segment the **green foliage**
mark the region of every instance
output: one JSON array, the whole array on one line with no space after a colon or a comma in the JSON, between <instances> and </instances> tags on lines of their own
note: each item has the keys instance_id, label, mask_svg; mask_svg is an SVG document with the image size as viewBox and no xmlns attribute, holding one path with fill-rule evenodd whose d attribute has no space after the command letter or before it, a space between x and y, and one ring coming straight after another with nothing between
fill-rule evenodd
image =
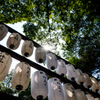
<instances>
[{"instance_id":1,"label":"green foliage","mask_svg":"<svg viewBox=\"0 0 100 100\"><path fill-rule=\"evenodd\" d=\"M9 0L5 1L6 0L0 2L0 20L4 22L5 23L14 23L22 21L31 21L32 17L34 17L33 13L33 9L35 5L34 4L29 2L30 0L25 1L23 0Z\"/></svg>"},{"instance_id":2,"label":"green foliage","mask_svg":"<svg viewBox=\"0 0 100 100\"><path fill-rule=\"evenodd\" d=\"M1 2L0 3L0 20L6 23L15 23L21 21L27 21L25 25L23 25L25 35L31 39L42 44L42 45L47 44L51 45L57 54L62 54L60 50L57 48L60 46L64 54L59 56L63 57L72 63L78 68L82 69L82 71L87 73L90 74L94 73L94 70L97 70L97 74L100 70L100 43L100 34L99 36L100 28L100 1L98 0L48 0L32 0L34 1L28 0L5 0Z\"/></svg>"}]
</instances>

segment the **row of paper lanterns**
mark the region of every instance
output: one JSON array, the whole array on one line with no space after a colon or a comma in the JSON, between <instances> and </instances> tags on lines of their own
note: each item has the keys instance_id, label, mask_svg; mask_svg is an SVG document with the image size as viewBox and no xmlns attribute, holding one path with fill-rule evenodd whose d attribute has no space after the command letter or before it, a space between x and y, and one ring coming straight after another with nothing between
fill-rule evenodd
<instances>
[{"instance_id":1,"label":"row of paper lanterns","mask_svg":"<svg viewBox=\"0 0 100 100\"><path fill-rule=\"evenodd\" d=\"M81 85L81 84L86 88L87 88L91 87L92 91L96 92L96 91L100 89L99 83L100 85L99 81L98 83L97 80L93 77L89 77L89 75L85 73L84 73L79 69L75 69L73 65L71 64L65 64L64 61L59 59L58 61L57 59L57 64L58 68L57 66L56 72L60 75L64 75L62 76L66 75L67 78L72 81L76 81L77 84ZM11 62L12 60L10 59L12 59L10 55L4 52L3 51L0 55L0 65L1 71L2 73L1 72L0 77L2 77L2 74L5 73L5 72L2 71L6 71L6 73L5 76L8 74L9 73L7 73L10 67ZM50 61L48 61L48 60L47 58L47 62L51 63L49 64L51 67L53 63L55 64L54 60ZM49 55L50 60L53 58ZM48 56L47 57L48 59Z\"/></svg>"},{"instance_id":2,"label":"row of paper lanterns","mask_svg":"<svg viewBox=\"0 0 100 100\"><path fill-rule=\"evenodd\" d=\"M42 71L35 71L37 72L33 73L31 80L31 94L34 99L40 98L45 99L48 95L48 99L51 100L100 100L100 98L95 98L92 96L90 95L92 94L86 94L80 89L76 89L75 91L74 87L69 83L63 84L62 85L59 79L55 77L54 78L50 78L48 81L47 78L46 74Z\"/></svg>"},{"instance_id":3,"label":"row of paper lanterns","mask_svg":"<svg viewBox=\"0 0 100 100\"><path fill-rule=\"evenodd\" d=\"M70 64L65 65L65 62L62 60L61 59L57 60L57 59L56 55L55 55L51 53L46 53L46 52L42 47L38 47L36 50L35 54L35 58L37 62L41 63L45 62L46 59L46 62L48 69L52 70L56 69L56 72L59 74L64 76L65 74L69 80L77 80L75 81L79 84L84 82L85 78L86 76L88 79L88 84L84 84L85 87L88 88L87 86L91 86L91 82L89 78L87 77L90 77L86 74L84 74L85 77L83 77L83 74L81 70L77 69L76 72L74 66ZM8 48L13 49L13 50L17 49L20 44L21 38L21 36L17 33L12 33L9 37L7 41L7 44ZM22 50L22 55L26 57L28 57L32 55L34 47L34 45L32 41L27 40L23 43ZM2 40L6 35L8 31L7 27L5 25L1 24L0 27L0 40ZM93 78L91 78L91 80L95 80L95 83L97 83L95 79ZM93 91L96 91L94 90L96 89L92 88ZM79 76L81 77L78 77Z\"/></svg>"},{"instance_id":4,"label":"row of paper lanterns","mask_svg":"<svg viewBox=\"0 0 100 100\"><path fill-rule=\"evenodd\" d=\"M37 62L42 63L46 60L47 66L48 68L52 70L56 69L57 73L61 75L66 75L68 79L73 81L74 80L79 84L83 83L84 87L87 88L90 86L93 92L94 91L99 90L99 85L95 78L91 77L91 79L86 73L82 73L82 71L78 69L76 71L73 65L69 64L65 65L65 62L64 61L59 59L58 61L56 57L54 54L50 53L46 54L46 52L42 47L38 47L36 50L35 54L35 58ZM10 57L11 58L9 54L5 53L5 55L3 54L0 55L0 61L1 65L0 67L2 67L1 74L0 73L1 80L4 79L4 78L7 74L10 67L11 61ZM12 33L9 37L7 43L8 48L13 49L13 50L17 49L20 44L21 38L21 36L17 33ZM23 45L22 48L22 55L27 57L32 55L34 47L34 45L32 41L30 41L26 40ZM0 25L0 40L2 40L6 35L8 31L8 30L4 25ZM21 68L20 69L19 67L20 71L22 71ZM5 61L2 60L5 59ZM8 61L8 65L7 63ZM5 63L2 63L3 62Z\"/></svg>"},{"instance_id":5,"label":"row of paper lanterns","mask_svg":"<svg viewBox=\"0 0 100 100\"><path fill-rule=\"evenodd\" d=\"M66 75L69 80L74 81L72 80L76 81L77 84L81 85L81 84L86 88L87 88L91 87L92 91L96 92L98 89L98 93L100 93L100 82L97 82L97 80L95 78L87 76L89 75L85 73L81 73L83 72L79 69L75 69L73 65L69 64L66 65L67 69L67 75ZM23 83L23 85L26 80L29 80L30 76L30 68L29 64L22 62L23 63L19 63L15 69L14 74L13 76L17 78L11 78L14 80L14 84L17 83L19 83L18 79L20 78L21 78L21 79L20 80L22 80ZM10 55L4 52L3 52L1 53L0 54L0 70L1 68L0 73L0 81L5 80L3 79L7 76L12 60L12 59ZM20 74L22 75L24 76L22 77L22 78L19 76L21 75L18 73L22 73L23 72L24 74ZM26 85L24 86L28 87L28 85ZM62 66L62 65L58 67L58 68ZM14 86L13 83L12 86ZM21 86L20 83L19 86ZM25 77L27 78L23 78L24 77ZM60 61L62 61L61 59ZM59 63L58 64L59 66Z\"/></svg>"},{"instance_id":6,"label":"row of paper lanterns","mask_svg":"<svg viewBox=\"0 0 100 100\"><path fill-rule=\"evenodd\" d=\"M40 100L45 99L48 95L48 99L51 100L100 100L100 98L95 98L90 94L85 94L81 89L77 89L75 90L73 86L70 83L62 84L59 79L55 77L48 80L46 73L42 71L38 71L34 72L31 78L31 94L34 99ZM26 89L28 87L30 80L30 76L31 70L29 64L24 62L21 62L17 64L15 68L12 76L12 80L11 83L13 88L18 91L22 91ZM0 61L0 66L2 70L0 70L1 72L0 76L0 80L3 80L4 78L7 74L9 67L11 64L11 56L9 54L2 52L4 53L0 54L0 59L3 59L1 60ZM2 55L3 54L5 55Z\"/></svg>"}]
</instances>

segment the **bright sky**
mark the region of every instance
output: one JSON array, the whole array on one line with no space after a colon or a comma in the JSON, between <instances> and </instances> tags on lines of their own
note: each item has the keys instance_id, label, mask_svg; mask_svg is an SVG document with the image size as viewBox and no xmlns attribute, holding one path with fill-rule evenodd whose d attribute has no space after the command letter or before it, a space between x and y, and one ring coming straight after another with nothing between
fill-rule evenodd
<instances>
[{"instance_id":1,"label":"bright sky","mask_svg":"<svg viewBox=\"0 0 100 100\"><path fill-rule=\"evenodd\" d=\"M7 25L16 30L22 34L24 35L22 25L26 22L18 22L20 23L12 24L7 24ZM15 68L15 67L19 62L19 61L13 58L11 66L10 71ZM1 41L0 40L0 44L1 44L6 47L7 47L6 43L8 38L10 34L9 32L6 37ZM21 48L24 41L22 40L21 39L21 43L18 49L17 49L13 51L21 55ZM34 60L35 54L34 56L35 52L35 48L34 47L34 51L32 56L27 58L31 60L35 62L37 61ZM31 76L33 72L37 70L33 68L31 68Z\"/></svg>"}]
</instances>

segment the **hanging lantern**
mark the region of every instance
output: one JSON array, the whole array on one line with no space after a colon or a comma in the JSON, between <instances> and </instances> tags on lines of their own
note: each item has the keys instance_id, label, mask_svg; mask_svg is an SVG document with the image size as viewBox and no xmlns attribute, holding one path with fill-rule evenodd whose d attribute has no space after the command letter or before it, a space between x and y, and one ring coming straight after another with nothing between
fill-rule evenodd
<instances>
[{"instance_id":1,"label":"hanging lantern","mask_svg":"<svg viewBox=\"0 0 100 100\"><path fill-rule=\"evenodd\" d=\"M8 73L12 62L12 58L11 57L8 53L3 52L1 53L0 54L0 81L4 80Z\"/></svg>"},{"instance_id":2,"label":"hanging lantern","mask_svg":"<svg viewBox=\"0 0 100 100\"><path fill-rule=\"evenodd\" d=\"M97 81L94 77L90 77L90 78L92 82L92 88L91 86L92 91L97 92L99 89L99 85Z\"/></svg>"},{"instance_id":3,"label":"hanging lantern","mask_svg":"<svg viewBox=\"0 0 100 100\"><path fill-rule=\"evenodd\" d=\"M12 33L9 37L7 41L7 47L10 49L14 50L18 48L20 44L21 38L21 36L17 33Z\"/></svg>"},{"instance_id":4,"label":"hanging lantern","mask_svg":"<svg viewBox=\"0 0 100 100\"><path fill-rule=\"evenodd\" d=\"M93 85L92 84L91 80L88 74L84 73L83 74L85 80L84 84L83 84L85 88L89 88Z\"/></svg>"},{"instance_id":5,"label":"hanging lantern","mask_svg":"<svg viewBox=\"0 0 100 100\"><path fill-rule=\"evenodd\" d=\"M82 71L80 69L76 69L77 77L75 80L77 84L82 85L85 81Z\"/></svg>"},{"instance_id":6,"label":"hanging lantern","mask_svg":"<svg viewBox=\"0 0 100 100\"><path fill-rule=\"evenodd\" d=\"M63 84L63 88L64 96L64 100L76 100L76 95L74 89L74 87L69 83L65 83L67 84ZM80 98L80 100L81 100L81 99Z\"/></svg>"},{"instance_id":7,"label":"hanging lantern","mask_svg":"<svg viewBox=\"0 0 100 100\"><path fill-rule=\"evenodd\" d=\"M30 66L29 64L25 62L20 62L22 63L17 64L16 68L14 70L12 78L12 82L10 83L12 83L12 87L16 90L18 91L22 91L26 89L28 87L30 80L30 75L31 71Z\"/></svg>"},{"instance_id":8,"label":"hanging lantern","mask_svg":"<svg viewBox=\"0 0 100 100\"><path fill-rule=\"evenodd\" d=\"M86 94L87 100L95 100L93 96L90 95L92 94Z\"/></svg>"},{"instance_id":9,"label":"hanging lantern","mask_svg":"<svg viewBox=\"0 0 100 100\"><path fill-rule=\"evenodd\" d=\"M46 56L46 62L48 69L53 70L57 68L57 59L56 55L55 55L52 53L48 53Z\"/></svg>"},{"instance_id":10,"label":"hanging lantern","mask_svg":"<svg viewBox=\"0 0 100 100\"><path fill-rule=\"evenodd\" d=\"M46 59L46 52L42 47L38 47L35 52L35 60L40 63L44 63Z\"/></svg>"},{"instance_id":11,"label":"hanging lantern","mask_svg":"<svg viewBox=\"0 0 100 100\"><path fill-rule=\"evenodd\" d=\"M31 94L33 98L38 100L42 100L46 98L48 93L48 86L47 77L45 73L46 72L40 71L35 71L37 72L33 73L31 81Z\"/></svg>"},{"instance_id":12,"label":"hanging lantern","mask_svg":"<svg viewBox=\"0 0 100 100\"><path fill-rule=\"evenodd\" d=\"M76 89L75 92L76 93L76 97L77 99L75 100L87 100L86 96L84 92L85 91L83 91L80 89Z\"/></svg>"},{"instance_id":13,"label":"hanging lantern","mask_svg":"<svg viewBox=\"0 0 100 100\"><path fill-rule=\"evenodd\" d=\"M60 59L58 61L57 59L58 66L56 70L56 71L58 74L63 76L66 75L67 71L66 70L66 66L64 61Z\"/></svg>"},{"instance_id":14,"label":"hanging lantern","mask_svg":"<svg viewBox=\"0 0 100 100\"><path fill-rule=\"evenodd\" d=\"M51 100L64 100L63 89L62 91L62 86L58 78L50 78L48 81L48 91L49 89L48 94L48 99Z\"/></svg>"},{"instance_id":15,"label":"hanging lantern","mask_svg":"<svg viewBox=\"0 0 100 100\"><path fill-rule=\"evenodd\" d=\"M26 57L28 57L32 55L33 51L34 45L32 41L27 40L23 43L22 50L22 55Z\"/></svg>"},{"instance_id":16,"label":"hanging lantern","mask_svg":"<svg viewBox=\"0 0 100 100\"><path fill-rule=\"evenodd\" d=\"M72 64L68 64L66 65L67 73L66 75L69 80L74 81L75 81L76 77L77 79L77 74L75 69L73 65Z\"/></svg>"},{"instance_id":17,"label":"hanging lantern","mask_svg":"<svg viewBox=\"0 0 100 100\"><path fill-rule=\"evenodd\" d=\"M8 29L5 25L1 24L0 25L0 41L7 35L8 31Z\"/></svg>"}]
</instances>

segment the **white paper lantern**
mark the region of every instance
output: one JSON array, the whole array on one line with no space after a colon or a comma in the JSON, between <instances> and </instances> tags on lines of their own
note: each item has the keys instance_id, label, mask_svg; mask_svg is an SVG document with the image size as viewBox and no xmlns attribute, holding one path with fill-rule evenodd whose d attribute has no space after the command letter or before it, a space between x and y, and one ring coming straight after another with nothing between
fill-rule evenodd
<instances>
[{"instance_id":1,"label":"white paper lantern","mask_svg":"<svg viewBox=\"0 0 100 100\"><path fill-rule=\"evenodd\" d=\"M97 91L99 90L99 85L97 81L94 77L90 77L90 78L92 82L92 88L91 86L92 91L96 92Z\"/></svg>"},{"instance_id":2,"label":"white paper lantern","mask_svg":"<svg viewBox=\"0 0 100 100\"><path fill-rule=\"evenodd\" d=\"M63 84L63 88L64 96L64 100L76 100L76 95L74 89L74 87L69 83L65 83L67 84Z\"/></svg>"},{"instance_id":3,"label":"white paper lantern","mask_svg":"<svg viewBox=\"0 0 100 100\"><path fill-rule=\"evenodd\" d=\"M57 68L57 59L56 55L52 53L48 53L46 56L46 62L48 69L53 70Z\"/></svg>"},{"instance_id":4,"label":"white paper lantern","mask_svg":"<svg viewBox=\"0 0 100 100\"><path fill-rule=\"evenodd\" d=\"M46 52L42 47L38 47L35 52L35 60L40 63L44 63L46 59Z\"/></svg>"},{"instance_id":5,"label":"white paper lantern","mask_svg":"<svg viewBox=\"0 0 100 100\"><path fill-rule=\"evenodd\" d=\"M80 69L76 69L77 77L75 80L77 84L82 85L85 81L82 71Z\"/></svg>"},{"instance_id":6,"label":"white paper lantern","mask_svg":"<svg viewBox=\"0 0 100 100\"><path fill-rule=\"evenodd\" d=\"M64 100L64 96L61 83L60 83L59 79L54 77L55 78L50 78L48 81L48 99L51 100Z\"/></svg>"},{"instance_id":7,"label":"white paper lantern","mask_svg":"<svg viewBox=\"0 0 100 100\"><path fill-rule=\"evenodd\" d=\"M56 70L56 71L58 74L63 76L66 75L67 72L65 62L63 60L59 59L58 61L57 59L58 66Z\"/></svg>"},{"instance_id":8,"label":"white paper lantern","mask_svg":"<svg viewBox=\"0 0 100 100\"><path fill-rule=\"evenodd\" d=\"M85 91L83 91L80 89L76 89L75 92L76 93L76 97L77 99L75 100L87 100L86 96L84 92Z\"/></svg>"},{"instance_id":9,"label":"white paper lantern","mask_svg":"<svg viewBox=\"0 0 100 100\"><path fill-rule=\"evenodd\" d=\"M34 99L41 100L46 98L48 93L48 86L47 77L45 73L46 72L40 71L35 71L37 72L33 73L31 80L31 94Z\"/></svg>"},{"instance_id":10,"label":"white paper lantern","mask_svg":"<svg viewBox=\"0 0 100 100\"><path fill-rule=\"evenodd\" d=\"M0 25L0 41L7 35L8 31L8 29L5 25L1 24Z\"/></svg>"},{"instance_id":11,"label":"white paper lantern","mask_svg":"<svg viewBox=\"0 0 100 100\"><path fill-rule=\"evenodd\" d=\"M34 45L32 41L27 40L23 43L22 50L22 55L26 57L28 57L32 55L34 47Z\"/></svg>"},{"instance_id":12,"label":"white paper lantern","mask_svg":"<svg viewBox=\"0 0 100 100\"><path fill-rule=\"evenodd\" d=\"M92 84L91 80L88 74L84 73L83 74L85 80L84 84L83 84L85 88L89 88L93 85Z\"/></svg>"},{"instance_id":13,"label":"white paper lantern","mask_svg":"<svg viewBox=\"0 0 100 100\"><path fill-rule=\"evenodd\" d=\"M87 100L95 100L93 96L90 95L92 94L86 94Z\"/></svg>"},{"instance_id":14,"label":"white paper lantern","mask_svg":"<svg viewBox=\"0 0 100 100\"><path fill-rule=\"evenodd\" d=\"M12 87L16 90L18 91L22 91L26 89L28 87L30 80L30 75L31 71L30 66L28 63L24 62L19 62L21 63L17 64L16 68L14 70L12 78L12 82L10 83L12 83Z\"/></svg>"},{"instance_id":15,"label":"white paper lantern","mask_svg":"<svg viewBox=\"0 0 100 100\"><path fill-rule=\"evenodd\" d=\"M21 38L21 36L17 33L12 33L9 37L7 41L7 47L10 49L14 50L18 48L20 44Z\"/></svg>"},{"instance_id":16,"label":"white paper lantern","mask_svg":"<svg viewBox=\"0 0 100 100\"><path fill-rule=\"evenodd\" d=\"M4 80L8 73L12 62L12 58L11 57L8 53L3 52L1 53L0 54L0 81Z\"/></svg>"},{"instance_id":17,"label":"white paper lantern","mask_svg":"<svg viewBox=\"0 0 100 100\"><path fill-rule=\"evenodd\" d=\"M69 80L73 81L77 78L77 74L75 69L73 65L72 64L68 64L66 65L67 73L66 75Z\"/></svg>"},{"instance_id":18,"label":"white paper lantern","mask_svg":"<svg viewBox=\"0 0 100 100\"><path fill-rule=\"evenodd\" d=\"M100 100L100 98L95 98L95 100Z\"/></svg>"}]
</instances>

